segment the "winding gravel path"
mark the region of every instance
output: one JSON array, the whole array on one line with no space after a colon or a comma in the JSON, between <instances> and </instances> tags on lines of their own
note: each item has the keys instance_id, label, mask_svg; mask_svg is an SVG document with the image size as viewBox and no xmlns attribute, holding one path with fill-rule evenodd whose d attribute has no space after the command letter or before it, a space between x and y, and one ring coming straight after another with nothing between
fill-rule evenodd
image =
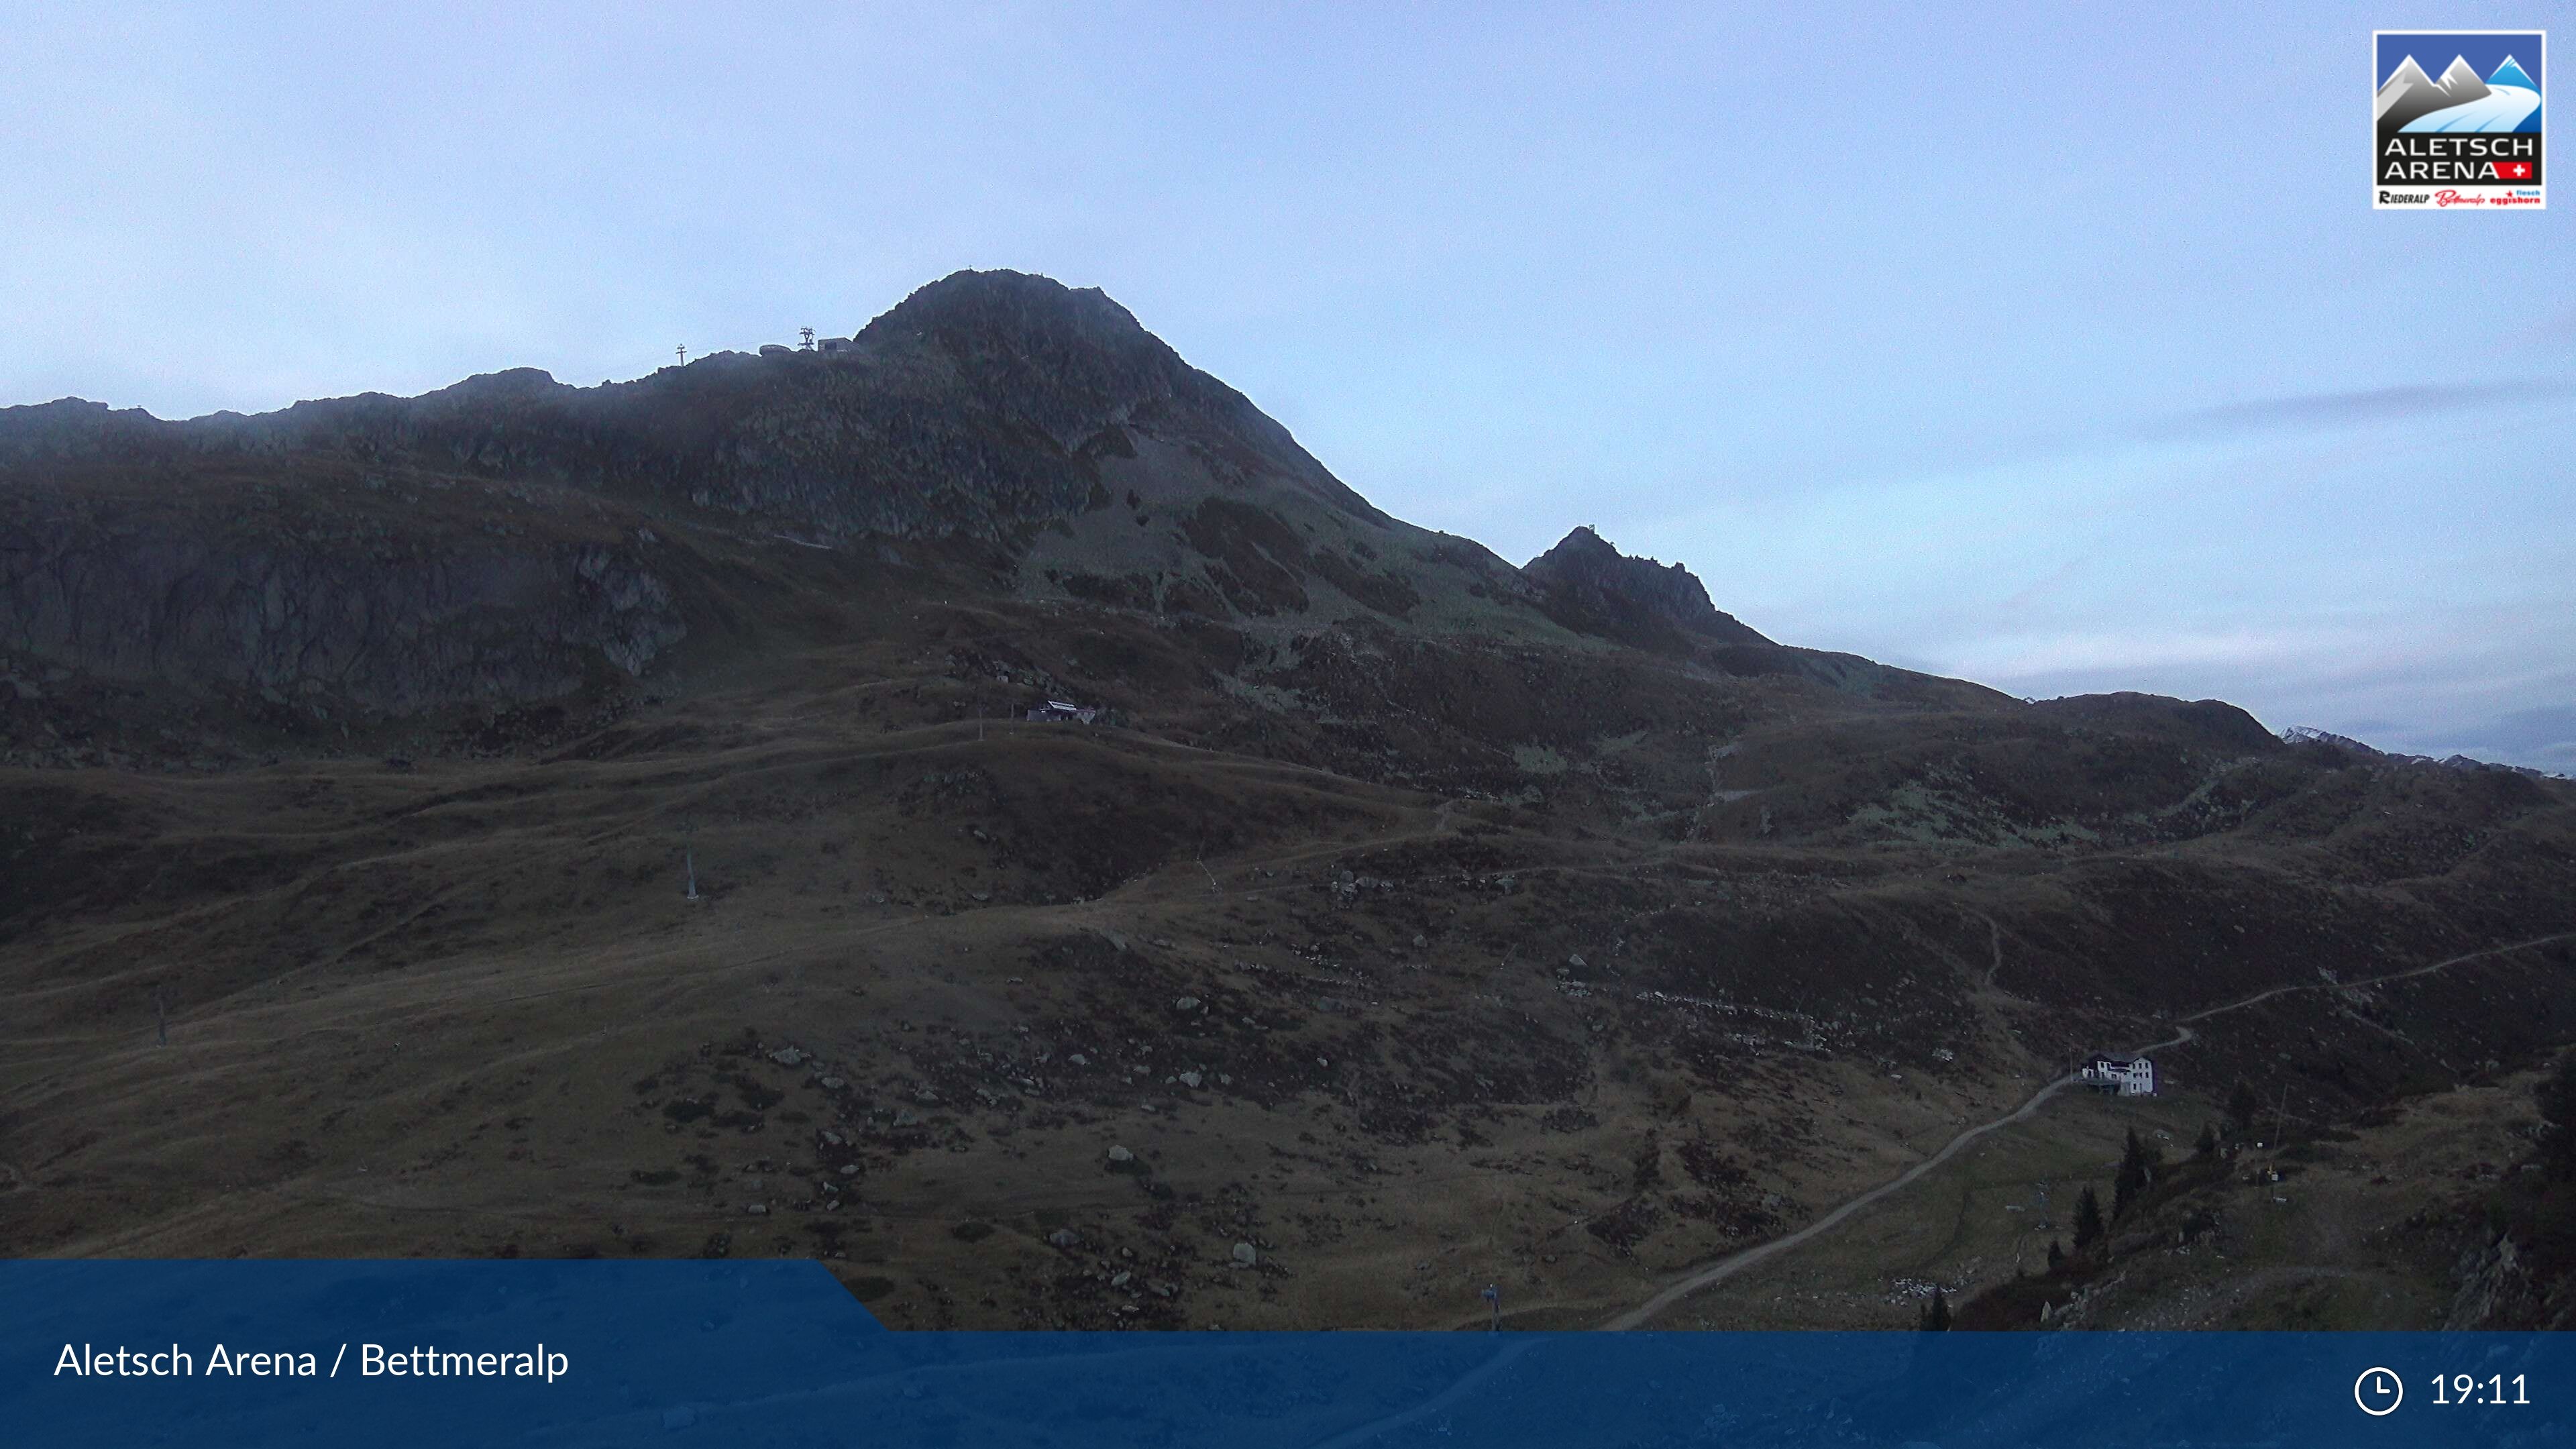
<instances>
[{"instance_id":1,"label":"winding gravel path","mask_svg":"<svg viewBox=\"0 0 2576 1449\"><path fill-rule=\"evenodd\" d=\"M1849 1200L1796 1232L1738 1251L1687 1274L1640 1305L1605 1322L1602 1327L1616 1331L1642 1327L1679 1301L1823 1234L1865 1208L1921 1179L1975 1140L2012 1123L2030 1118L2048 1099L2072 1083L2072 1077L2059 1077L2044 1085L2011 1112L1961 1132L1931 1156L1896 1177ZM2576 938L2574 931L2469 952L2427 965L2355 981L2298 983L2272 988L2179 1018L2175 1035L2138 1049L2140 1055L2187 1042L2195 1035L2190 1025L2292 993L2371 986L2426 975L2465 963Z\"/></svg>"}]
</instances>

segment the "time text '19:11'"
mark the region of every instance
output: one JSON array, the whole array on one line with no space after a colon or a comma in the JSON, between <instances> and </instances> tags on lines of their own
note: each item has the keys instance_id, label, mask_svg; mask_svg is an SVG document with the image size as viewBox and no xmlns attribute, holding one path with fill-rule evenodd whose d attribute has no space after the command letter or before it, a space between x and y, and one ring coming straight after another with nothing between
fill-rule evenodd
<instances>
[{"instance_id":1,"label":"time text '19:11'","mask_svg":"<svg viewBox=\"0 0 2576 1449\"><path fill-rule=\"evenodd\" d=\"M2452 1405L2484 1404L2528 1405L2526 1375L2516 1375L2509 1378L2499 1374L2483 1379L2469 1374L2435 1376L2431 1381L2436 1393L2435 1404Z\"/></svg>"}]
</instances>

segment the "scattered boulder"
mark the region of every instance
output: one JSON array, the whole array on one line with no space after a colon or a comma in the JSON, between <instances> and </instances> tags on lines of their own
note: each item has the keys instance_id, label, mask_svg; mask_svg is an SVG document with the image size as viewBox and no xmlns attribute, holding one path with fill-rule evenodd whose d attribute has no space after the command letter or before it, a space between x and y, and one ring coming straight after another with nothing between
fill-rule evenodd
<instances>
[{"instance_id":1,"label":"scattered boulder","mask_svg":"<svg viewBox=\"0 0 2576 1449\"><path fill-rule=\"evenodd\" d=\"M791 1046L771 1052L769 1056L772 1061L782 1066L793 1067L799 1065L808 1060L807 1054L797 1048Z\"/></svg>"},{"instance_id":2,"label":"scattered boulder","mask_svg":"<svg viewBox=\"0 0 2576 1449\"><path fill-rule=\"evenodd\" d=\"M1069 1229L1057 1229L1048 1236L1048 1243L1061 1250L1070 1250L1080 1247L1082 1240L1078 1234Z\"/></svg>"},{"instance_id":3,"label":"scattered boulder","mask_svg":"<svg viewBox=\"0 0 2576 1449\"><path fill-rule=\"evenodd\" d=\"M1193 996L1182 996L1174 1002L1175 1009L1184 1012L1191 1012L1199 1010L1202 1004L1200 1000Z\"/></svg>"},{"instance_id":4,"label":"scattered boulder","mask_svg":"<svg viewBox=\"0 0 2576 1449\"><path fill-rule=\"evenodd\" d=\"M1125 1164L1134 1161L1134 1155L1131 1150L1122 1145L1113 1145L1107 1149L1108 1160L1113 1164Z\"/></svg>"},{"instance_id":5,"label":"scattered boulder","mask_svg":"<svg viewBox=\"0 0 2576 1449\"><path fill-rule=\"evenodd\" d=\"M1185 1087L1193 1089L1200 1087L1203 1079L1202 1074L1196 1071L1188 1071L1178 1074L1178 1082Z\"/></svg>"},{"instance_id":6,"label":"scattered boulder","mask_svg":"<svg viewBox=\"0 0 2576 1449\"><path fill-rule=\"evenodd\" d=\"M1235 1264L1242 1267L1252 1267L1257 1265L1260 1260L1259 1250L1253 1245L1247 1242L1239 1242L1232 1248L1232 1259Z\"/></svg>"}]
</instances>

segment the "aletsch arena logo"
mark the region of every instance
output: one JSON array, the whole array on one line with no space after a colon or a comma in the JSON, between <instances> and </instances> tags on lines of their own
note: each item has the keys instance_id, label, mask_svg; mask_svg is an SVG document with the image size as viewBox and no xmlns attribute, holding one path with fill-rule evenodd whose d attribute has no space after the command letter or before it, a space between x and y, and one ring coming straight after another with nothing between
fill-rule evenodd
<instances>
[{"instance_id":1,"label":"aletsch arena logo","mask_svg":"<svg viewBox=\"0 0 2576 1449\"><path fill-rule=\"evenodd\" d=\"M2545 31L2384 31L2374 33L2374 209L2543 209Z\"/></svg>"}]
</instances>

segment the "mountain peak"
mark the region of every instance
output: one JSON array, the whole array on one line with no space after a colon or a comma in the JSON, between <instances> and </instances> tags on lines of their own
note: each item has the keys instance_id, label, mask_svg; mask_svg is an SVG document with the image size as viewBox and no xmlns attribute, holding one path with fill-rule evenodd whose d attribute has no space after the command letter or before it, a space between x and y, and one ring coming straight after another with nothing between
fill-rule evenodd
<instances>
[{"instance_id":1,"label":"mountain peak","mask_svg":"<svg viewBox=\"0 0 2576 1449\"><path fill-rule=\"evenodd\" d=\"M861 338L900 339L908 334L952 338L1012 336L1057 344L1078 343L1120 350L1162 347L1129 311L1097 288L1074 289L1043 275L1000 269L958 271L920 287L868 325Z\"/></svg>"},{"instance_id":2,"label":"mountain peak","mask_svg":"<svg viewBox=\"0 0 2576 1449\"><path fill-rule=\"evenodd\" d=\"M1548 552L1533 560L1530 567L1535 568L1552 560L1561 565L1578 560L1595 561L1607 564L1630 560L1588 525L1578 525ZM1635 560L1652 564L1654 560Z\"/></svg>"},{"instance_id":3,"label":"mountain peak","mask_svg":"<svg viewBox=\"0 0 2576 1449\"><path fill-rule=\"evenodd\" d=\"M2456 103L2463 103L2483 97L2488 92L2485 82L2466 61L2464 56L2456 56L2436 83Z\"/></svg>"},{"instance_id":4,"label":"mountain peak","mask_svg":"<svg viewBox=\"0 0 2576 1449\"><path fill-rule=\"evenodd\" d=\"M1682 634L1720 643L1770 644L1770 640L1714 607L1703 584L1680 563L1666 566L1651 558L1626 556L1589 526L1578 526L1554 547L1525 566L1523 572L1539 588L1548 614L1566 627L1642 645L1687 643Z\"/></svg>"}]
</instances>

